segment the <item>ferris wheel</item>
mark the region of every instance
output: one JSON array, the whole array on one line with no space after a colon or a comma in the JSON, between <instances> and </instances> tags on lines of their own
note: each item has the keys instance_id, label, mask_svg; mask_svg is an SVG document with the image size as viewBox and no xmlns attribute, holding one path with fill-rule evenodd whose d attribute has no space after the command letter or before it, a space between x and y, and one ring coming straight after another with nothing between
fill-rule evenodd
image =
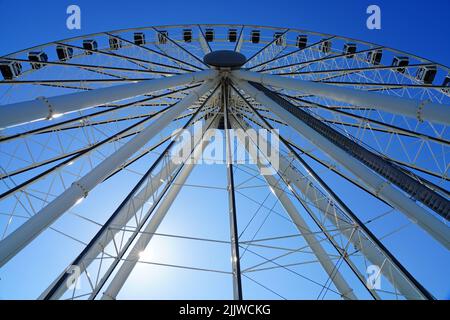
<instances>
[{"instance_id":1,"label":"ferris wheel","mask_svg":"<svg viewBox=\"0 0 450 320\"><path fill-rule=\"evenodd\" d=\"M0 288L16 288L11 296L44 299L207 298L238 299L437 299L448 284L430 284L429 277L449 267L450 230L449 173L450 74L448 67L412 54L352 38L294 29L248 25L171 25L109 31L52 42L0 57L0 186ZM236 157L237 144L243 147L245 161ZM210 151L219 142L225 152ZM176 155L180 148L189 151L180 158ZM264 130L271 135L252 134Z\"/></svg>"}]
</instances>

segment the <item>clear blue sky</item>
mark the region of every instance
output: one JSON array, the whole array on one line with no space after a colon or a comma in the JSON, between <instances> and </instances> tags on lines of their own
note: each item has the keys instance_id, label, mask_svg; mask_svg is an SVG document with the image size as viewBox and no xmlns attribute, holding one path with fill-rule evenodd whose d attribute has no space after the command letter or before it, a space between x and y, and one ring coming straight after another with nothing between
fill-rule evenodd
<instances>
[{"instance_id":1,"label":"clear blue sky","mask_svg":"<svg viewBox=\"0 0 450 320\"><path fill-rule=\"evenodd\" d=\"M269 1L265 0L253 1L232 0L222 1L193 0L189 1L180 0L162 1L108 1L104 0L88 1L45 0L37 2L29 1L10 1L0 0L3 15L0 22L1 38L0 55L46 42L89 33L131 27L166 24L201 23L236 23L268 25L298 28L353 37L411 52L448 65L450 64L450 58L448 54L450 47L447 24L450 19L450 1L446 0L413 1L401 0L392 1L354 0L339 1L325 0L320 1L288 0ZM78 4L82 11L82 30L69 30L65 27L66 9L69 4ZM369 4L378 4L382 11L382 30L368 30L365 23L367 16L366 9Z\"/></svg>"},{"instance_id":2,"label":"clear blue sky","mask_svg":"<svg viewBox=\"0 0 450 320\"><path fill-rule=\"evenodd\" d=\"M47 42L96 32L133 27L170 24L211 23L227 23L269 25L304 29L352 37L410 52L448 66L450 62L450 43L448 33L448 23L450 19L450 0L408 1L377 1L355 0L341 1L263 0L255 1L233 0L221 1L187 0L167 1L47 1L0 1L2 16L0 23L1 36L0 55ZM16 259L14 263L0 271L0 298L31 298L37 296L44 280L34 279L32 274L44 273L49 267L59 271L68 263L64 261L47 261L28 265L30 256L38 261L44 251L44 256L69 254L64 259L70 262L71 256L82 248L73 246L66 252L62 243L56 243L58 238L48 235L27 248L28 260ZM220 287L222 291L209 290L210 298L231 298L231 282L222 275L201 278L191 277L189 272L176 278L175 274L158 267L139 266L130 281L130 285L135 291L126 297L140 297L157 298L180 297L188 293L188 287L197 286L197 292L207 291L212 286ZM226 238L228 230L222 228L228 224L225 214L215 218L209 215L215 207L226 208L227 204L225 195L219 191L205 204L201 190L182 193L178 202L174 204L174 213L162 229L170 233L182 232L187 225L201 229L204 233L191 235L215 238ZM429 275L435 271L426 269L433 259L439 259L446 253L441 247L425 253L425 259L416 262L412 244L407 247L401 237L388 244L393 248L398 248L400 257L408 262L414 262L415 271L424 282L442 298L449 297L449 277L441 279L449 265L450 259L447 254L434 277ZM204 256L204 250L200 245L197 249L198 262L212 263L214 268L221 269L229 265L228 246L216 252L214 256ZM382 30L368 30L366 26L366 7L371 4L380 5L382 13ZM82 30L67 30L66 25L66 9L71 3L81 6ZM183 264L183 256L178 253L193 248L178 243L176 253L168 241L165 255ZM210 178L225 177L225 170L219 173L208 168L201 168L206 171L194 173L191 183L200 183L205 174ZM187 204L198 213L199 221L192 221L182 212ZM425 239L416 246L416 250L428 251L430 241ZM103 213L111 212L119 201L109 201L103 209ZM145 289L154 285L157 280L161 281L157 292L149 292ZM170 279L173 286L170 293L162 284ZM102 190L108 190L100 186L91 195L102 195ZM284 283L290 283L289 275L279 274ZM252 292L254 284L246 281L247 292ZM255 295L256 298L274 298L270 295ZM299 290L292 281L292 292ZM367 204L360 200L357 206L363 207ZM201 295L194 297L190 291L190 298L205 298ZM274 225L283 223L279 221L269 221ZM36 268L34 273L28 272L29 268ZM292 295L291 298L301 298L301 295ZM119 189L125 190L127 186L121 185ZM411 233L409 237L414 239L415 233ZM88 198L83 205L89 206ZM139 277L146 272L147 278ZM272 235L268 232L260 237ZM341 193L351 193L348 189ZM69 219L60 223L70 223ZM278 205L277 211L283 212ZM353 197L352 193L344 197Z\"/></svg>"}]
</instances>

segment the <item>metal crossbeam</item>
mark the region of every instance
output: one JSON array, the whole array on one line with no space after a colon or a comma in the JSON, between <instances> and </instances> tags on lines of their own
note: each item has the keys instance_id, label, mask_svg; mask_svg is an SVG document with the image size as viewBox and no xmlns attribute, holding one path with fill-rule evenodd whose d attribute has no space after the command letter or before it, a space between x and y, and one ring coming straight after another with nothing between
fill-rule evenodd
<instances>
[{"instance_id":1,"label":"metal crossbeam","mask_svg":"<svg viewBox=\"0 0 450 320\"><path fill-rule=\"evenodd\" d=\"M313 63L321 62L338 58L346 57L352 55L353 55L370 52L377 49L381 49L383 47L379 47L375 48L372 48L364 50L363 50L353 53L342 54L327 56L316 59L300 62L291 64L278 66L270 68L263 70L263 72L267 72L282 69L296 67L304 66L305 65L309 65Z\"/></svg>"},{"instance_id":2,"label":"metal crossbeam","mask_svg":"<svg viewBox=\"0 0 450 320\"><path fill-rule=\"evenodd\" d=\"M92 50L73 45L71 45L64 43L59 43L55 43L55 44L79 50L88 52L92 54L98 54L108 56L125 60L132 62L146 69L148 69L147 65L153 65L159 67L177 70L188 72L192 72L193 70L180 67L146 60L137 58L104 51L100 50Z\"/></svg>"},{"instance_id":3,"label":"metal crossbeam","mask_svg":"<svg viewBox=\"0 0 450 320\"><path fill-rule=\"evenodd\" d=\"M333 36L321 40L314 43L305 47L306 48L300 48L282 55L273 58L256 65L249 68L248 69L248 70L252 70L258 67L262 67L268 64L290 56L306 50L319 45L326 41L328 41L334 38L334 36ZM270 70L268 69L264 69L264 71Z\"/></svg>"},{"instance_id":4,"label":"metal crossbeam","mask_svg":"<svg viewBox=\"0 0 450 320\"><path fill-rule=\"evenodd\" d=\"M343 149L336 145L326 137L295 116L295 114L288 111L255 87L246 82L240 81L238 86L241 88L256 100L268 107L295 130L306 138L357 176L381 198L389 203L395 208L410 218L415 220L418 224L445 247L450 248L450 233L447 226L439 219L426 210L398 189L393 187L391 184ZM298 110L295 106L294 109Z\"/></svg>"},{"instance_id":5,"label":"metal crossbeam","mask_svg":"<svg viewBox=\"0 0 450 320\"><path fill-rule=\"evenodd\" d=\"M230 122L229 100L230 90L229 85L225 80L222 84L222 99L224 123L227 162L226 160L228 187L227 185L229 204L230 234L231 242L231 257L233 273L233 295L235 300L242 300L243 298L242 292L241 271L240 265L239 242L237 219L234 179L233 166L233 155L230 136L231 123Z\"/></svg>"},{"instance_id":6,"label":"metal crossbeam","mask_svg":"<svg viewBox=\"0 0 450 320\"><path fill-rule=\"evenodd\" d=\"M338 146L362 162L367 166L396 185L416 199L420 201L439 214L447 220L450 220L450 201L421 183L410 175L407 174L395 164L370 151L332 128L316 118L295 106L272 91L260 84L254 83L250 83L256 88L261 91L278 104L297 118L304 122Z\"/></svg>"},{"instance_id":7,"label":"metal crossbeam","mask_svg":"<svg viewBox=\"0 0 450 320\"><path fill-rule=\"evenodd\" d=\"M104 180L108 175L125 162L128 158L142 147L155 136L169 123L188 107L194 103L198 98L214 87L215 82L209 81L191 92L189 95L161 116L155 124L146 128L120 148L114 154L107 158L92 170L72 185L40 211L3 240L0 243L0 267L8 261L23 248L79 200L87 196L88 192Z\"/></svg>"},{"instance_id":8,"label":"metal crossbeam","mask_svg":"<svg viewBox=\"0 0 450 320\"><path fill-rule=\"evenodd\" d=\"M111 216L86 247L74 261L72 264L77 265L85 270L92 261L106 246L113 238L115 233L119 230L112 230L108 227L112 225L116 226L125 226L129 219L133 216L133 212L141 208L144 204L159 188L162 184L177 168L171 162L166 166L169 168L162 168L155 177L151 177L155 170L175 144L175 139L170 143L155 161ZM43 295L43 299L51 299L58 298L67 290L64 286L65 280L70 275L63 273L56 283L46 290ZM202 108L199 108L189 121L185 124L183 128L187 128L193 121L199 113ZM141 188L147 181L147 185L142 190ZM206 100L202 106L206 105ZM213 95L212 93L207 100Z\"/></svg>"},{"instance_id":9,"label":"metal crossbeam","mask_svg":"<svg viewBox=\"0 0 450 320\"><path fill-rule=\"evenodd\" d=\"M415 296L416 298L422 296L428 299L433 299L426 289L421 286L383 245L357 217L336 194L317 174L284 139L282 136L278 136L288 149L293 157L302 164L305 169L320 185L331 197L332 201L336 202L337 206L330 206L330 202L325 195L318 190L314 191L311 184L306 177L300 175L298 171L292 167L284 157L280 156L280 168L277 172L286 178L284 178L286 184L292 183L299 188L304 194L308 198L326 213L325 216L332 224L342 231L369 260L376 264L381 265L387 257L396 268L390 271L398 274L394 277L390 272L383 271L388 279L396 286L400 286L406 295L411 297ZM364 236L367 240L360 237L352 240L349 233L355 226L364 232ZM268 122L263 119L255 109L255 114L263 121L267 129L273 129ZM338 216L342 216L338 224L335 219ZM329 234L321 227L325 235ZM350 222L345 216L352 218ZM333 242L334 238L328 238ZM357 269L353 271L358 274ZM320 220L315 219L317 223ZM351 267L351 261L348 261ZM251 108L252 104L248 103ZM298 198L299 202L302 199ZM374 249L374 246L379 247ZM316 193L320 194L319 197Z\"/></svg>"},{"instance_id":10,"label":"metal crossbeam","mask_svg":"<svg viewBox=\"0 0 450 320\"><path fill-rule=\"evenodd\" d=\"M99 105L134 97L144 94L181 85L190 84L214 78L218 74L213 70L207 70L159 79L148 80L136 83L128 84L117 86L101 88L94 90L69 94L46 98L40 97L33 100L5 105L0 109L0 128L7 127L29 122L45 119L51 119L57 115L93 107Z\"/></svg>"},{"instance_id":11,"label":"metal crossbeam","mask_svg":"<svg viewBox=\"0 0 450 320\"><path fill-rule=\"evenodd\" d=\"M324 97L362 107L376 108L389 113L404 115L422 121L429 121L449 125L450 123L450 106L423 100L421 101L360 90L317 82L308 81L275 75L252 72L240 70L236 70L231 72L235 78L259 83L276 87L280 87L286 89L298 90L313 95Z\"/></svg>"},{"instance_id":12,"label":"metal crossbeam","mask_svg":"<svg viewBox=\"0 0 450 320\"><path fill-rule=\"evenodd\" d=\"M106 34L111 37L118 39L133 46L140 48L151 53L155 54L173 61L177 63L178 64L183 64L193 68L197 70L198 71L203 69L197 66L187 62L171 56L166 53L160 52L156 50L154 50L143 45L137 45L133 42L125 39L116 35L107 32L104 34Z\"/></svg>"}]
</instances>

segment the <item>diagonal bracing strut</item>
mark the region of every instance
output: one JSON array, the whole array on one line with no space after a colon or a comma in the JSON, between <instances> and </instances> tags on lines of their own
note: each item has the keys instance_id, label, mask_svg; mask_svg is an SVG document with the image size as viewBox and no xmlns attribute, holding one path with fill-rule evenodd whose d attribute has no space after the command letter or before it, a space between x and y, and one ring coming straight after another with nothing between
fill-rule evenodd
<instances>
[{"instance_id":1,"label":"diagonal bracing strut","mask_svg":"<svg viewBox=\"0 0 450 320\"><path fill-rule=\"evenodd\" d=\"M192 161L184 163L179 173L176 177L167 193L160 203L153 216L146 226L128 254L122 265L121 265L106 289L102 296L102 300L115 300L118 294L133 270L139 261L141 252L144 251L151 241L154 235L170 208L196 164L196 162L201 156L204 150L210 142L211 134L211 130L205 130L203 139L192 153ZM215 121L211 121L213 127L215 127L214 123L217 122L217 116Z\"/></svg>"},{"instance_id":2,"label":"diagonal bracing strut","mask_svg":"<svg viewBox=\"0 0 450 320\"><path fill-rule=\"evenodd\" d=\"M235 191L233 165L233 151L231 143L230 133L231 129L229 108L230 108L229 102L230 88L227 80L224 80L222 84L222 99L225 135L226 151L227 183L228 182L227 188L228 192L229 208L230 231L231 247L231 257L233 273L233 295L235 300L243 300L242 292L241 269L240 265L239 242L236 206Z\"/></svg>"},{"instance_id":3,"label":"diagonal bracing strut","mask_svg":"<svg viewBox=\"0 0 450 320\"><path fill-rule=\"evenodd\" d=\"M79 267L80 271L84 271L89 265L102 251L114 237L117 232L109 227L114 226L120 228L124 227L135 214L136 211L143 207L150 197L155 197L156 192L161 186L163 182L167 180L173 175L178 167L171 162L167 163L156 175L152 176L158 165L164 160L165 156L174 145L176 141L171 141L164 151L160 155L129 194L87 246L74 261L72 264ZM64 272L40 297L44 299L57 299L66 291L65 282L69 275ZM211 94L208 97L198 109L188 122L184 125L183 129L186 129L191 124L213 95L218 88ZM143 187L145 181L147 184Z\"/></svg>"},{"instance_id":4,"label":"diagonal bracing strut","mask_svg":"<svg viewBox=\"0 0 450 320\"><path fill-rule=\"evenodd\" d=\"M45 207L23 224L7 237L0 242L0 267L6 263L50 225L60 217L63 213L69 209L79 200L87 196L88 192L104 180L112 172L118 167L122 165L131 156L162 130L175 118L195 102L203 95L215 86L215 81L208 81L193 91L186 97L169 110L160 116L153 124L142 131L80 179L76 181L67 189Z\"/></svg>"},{"instance_id":5,"label":"diagonal bracing strut","mask_svg":"<svg viewBox=\"0 0 450 320\"><path fill-rule=\"evenodd\" d=\"M306 122L302 121L302 117L297 117L297 113L290 113L291 109L287 110L276 101L272 99L263 92L245 81L237 81L240 87L258 101L268 107L295 130L340 163L349 170L364 181L378 196L409 217L418 224L445 247L450 248L450 233L449 229L445 224L399 190L393 187L389 181L387 181L359 160L331 140Z\"/></svg>"},{"instance_id":6,"label":"diagonal bracing strut","mask_svg":"<svg viewBox=\"0 0 450 320\"><path fill-rule=\"evenodd\" d=\"M350 238L350 232L354 226L358 228L358 233L362 233L360 237L353 237L352 241L358 251L365 255L369 261L379 266L387 263L393 267L380 270L398 290L406 297L413 299L435 299L401 264L384 246L333 191L301 157L288 143L284 138L278 135L279 138L289 150L291 155L295 158L329 195L332 199L327 199L328 197L315 187L312 181L292 167L284 157L280 157L280 169L278 172L283 174L287 182L291 181L303 194L323 212L327 220L340 230L345 237ZM236 92L251 109L256 116L263 122L266 129L273 129L269 124L242 95L242 94L233 87ZM376 297L374 290L370 292ZM321 221L316 218L316 223ZM356 268L353 272L359 272ZM336 205L329 205L334 202ZM332 237L330 241L334 241Z\"/></svg>"}]
</instances>

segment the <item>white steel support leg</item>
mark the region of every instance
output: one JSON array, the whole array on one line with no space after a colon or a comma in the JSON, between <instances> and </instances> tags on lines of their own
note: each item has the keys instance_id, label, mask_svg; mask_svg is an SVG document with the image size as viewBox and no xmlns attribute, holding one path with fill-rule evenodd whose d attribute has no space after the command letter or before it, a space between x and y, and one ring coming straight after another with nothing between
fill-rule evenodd
<instances>
[{"instance_id":1,"label":"white steel support leg","mask_svg":"<svg viewBox=\"0 0 450 320\"><path fill-rule=\"evenodd\" d=\"M271 175L264 175L261 171L261 174L273 191L297 228L299 232L303 237L334 284L344 299L356 300L357 298L352 289L345 280L330 258L329 256L309 227L307 223L299 213L294 205L285 192L280 189L278 181ZM260 170L262 169L262 165L258 160L258 156L256 148L249 148L242 130L235 130L235 133L241 143L257 165ZM237 129L239 127L232 121L233 125L233 129ZM267 149L272 150L268 145Z\"/></svg>"},{"instance_id":2,"label":"white steel support leg","mask_svg":"<svg viewBox=\"0 0 450 320\"><path fill-rule=\"evenodd\" d=\"M210 142L211 135L211 131L208 131L199 146L194 151L191 161L183 165L183 166L158 208L138 239L103 294L102 300L114 300L117 296L123 286L134 268L140 259L140 253L145 250L147 246L150 242L154 234L165 217L172 204L195 166L195 162L200 158L204 150Z\"/></svg>"},{"instance_id":3,"label":"white steel support leg","mask_svg":"<svg viewBox=\"0 0 450 320\"><path fill-rule=\"evenodd\" d=\"M217 71L213 70L207 70L190 73L157 79L147 80L134 83L115 86L51 97L39 97L33 100L0 106L0 128L3 128L39 120L47 119L51 119L59 115L100 105L130 98L156 91L169 88L212 79L217 76Z\"/></svg>"},{"instance_id":4,"label":"white steel support leg","mask_svg":"<svg viewBox=\"0 0 450 320\"><path fill-rule=\"evenodd\" d=\"M147 181L147 185L140 191L126 202L122 208L114 215L114 219L109 223L107 228L102 232L92 245L89 245L89 249L85 254L81 254L80 259L73 263L79 268L80 274L84 272L94 260L102 253L118 232L128 224L131 218L135 217L135 213L139 211L144 204L152 197L155 202L159 196L156 192L165 181L169 181L179 169L181 164L170 161L163 166L157 174ZM67 273L63 271L63 274L42 293L39 299L59 299L67 290L67 285L56 283ZM185 141L180 150L191 150L192 146L191 141ZM204 127L201 135L195 137L194 146L198 143L205 131ZM182 164L186 161L189 154L182 155ZM206 129L210 126L213 120L206 121ZM150 211L140 220L145 221ZM163 153L170 152L170 144L168 150ZM49 295L52 290L53 292Z\"/></svg>"},{"instance_id":5,"label":"white steel support leg","mask_svg":"<svg viewBox=\"0 0 450 320\"><path fill-rule=\"evenodd\" d=\"M147 223L157 205L163 200L167 190L169 190L173 183L173 178L167 182L166 186L160 194L151 208L146 213L124 245L122 245L120 250L115 257L113 261L100 279L98 279L95 287L91 293L88 299L95 299L106 282L123 258L125 254L133 244L146 223ZM192 146L189 144L189 148L185 150L181 156L178 173L180 172L186 162L191 159L194 151ZM217 117L213 119L209 119L206 126L200 134L194 133L194 145L195 147L200 144L206 131Z\"/></svg>"},{"instance_id":6,"label":"white steel support leg","mask_svg":"<svg viewBox=\"0 0 450 320\"><path fill-rule=\"evenodd\" d=\"M450 250L450 229L442 222L412 200L399 190L395 188L387 181L374 172L370 170L357 160L338 147L304 123L291 115L291 114L265 95L265 94L256 89L245 81L238 81L238 85L248 94L268 108L283 120L291 127L308 140L342 165L351 172L364 181L369 188L382 199L388 203L393 207L406 215L439 242Z\"/></svg>"},{"instance_id":7,"label":"white steel support leg","mask_svg":"<svg viewBox=\"0 0 450 320\"><path fill-rule=\"evenodd\" d=\"M229 115L230 115L229 95L230 93L228 81L224 81L222 84L222 99L224 123L226 150L227 183L228 200L228 207L230 226L231 254L232 273L233 285L233 294L234 300L243 300L240 262L239 245L239 239L237 217L237 212L235 194L233 164L233 149L231 145L230 132L230 128L231 128Z\"/></svg>"},{"instance_id":8,"label":"white steel support leg","mask_svg":"<svg viewBox=\"0 0 450 320\"><path fill-rule=\"evenodd\" d=\"M387 278L394 287L407 299L424 299L424 297L411 283L397 267L387 261L388 258L382 252L370 239L362 234L358 238L353 235L356 226L348 223L344 213L334 201L318 189L313 181L308 177L303 175L294 167L290 163L286 158L280 154L278 174L283 177L283 180L288 181L299 190L306 199L315 207L320 210L329 222L343 235L352 243L355 249L366 257L372 264L380 267L382 275ZM259 137L259 143L267 143L267 150L271 150L270 143L263 138ZM315 216L315 221L321 221L321 217L317 216L313 211L309 212ZM264 150L260 149L263 157L269 159Z\"/></svg>"},{"instance_id":9,"label":"white steel support leg","mask_svg":"<svg viewBox=\"0 0 450 320\"><path fill-rule=\"evenodd\" d=\"M114 228L109 229L107 232L103 233L83 258L78 264L80 274L83 273L94 260L109 244L118 232L120 230L126 226L129 222L142 207L147 202L153 197L157 190L161 187L162 183L172 175L176 168L171 161L161 168L161 169L153 178L148 181L147 185L138 192L135 197L124 206L118 213L115 219L110 223ZM67 288L66 286L61 286L52 294L52 299L58 299L66 292ZM41 295L38 299L43 299L54 286L55 284L66 272L65 270L61 276L56 279Z\"/></svg>"},{"instance_id":10,"label":"white steel support leg","mask_svg":"<svg viewBox=\"0 0 450 320\"><path fill-rule=\"evenodd\" d=\"M188 107L195 103L202 95L213 88L216 82L209 81L194 90L186 97L162 115L153 123L134 137L114 153L103 161L83 177L74 183L60 195L28 220L7 237L0 242L0 267L2 266L18 253L23 248L62 215L66 211L72 207L78 200L87 196L88 192L100 183L112 172L119 167L132 155L136 152L155 136Z\"/></svg>"},{"instance_id":11,"label":"white steel support leg","mask_svg":"<svg viewBox=\"0 0 450 320\"><path fill-rule=\"evenodd\" d=\"M355 228L352 224L347 223L345 219L339 219L336 213L336 207L330 205L330 199L324 195L321 191L316 188L308 178L301 175L294 169L283 156L280 160L280 170L293 185L317 208L322 212L329 222L331 222L345 237L351 241L355 249L361 252L372 264L380 267L382 273L400 293L409 299L423 299L411 284L397 268L389 268L385 266L386 256L380 252L368 238L364 237L356 237L351 235Z\"/></svg>"},{"instance_id":12,"label":"white steel support leg","mask_svg":"<svg viewBox=\"0 0 450 320\"><path fill-rule=\"evenodd\" d=\"M386 112L403 115L422 121L427 121L449 125L450 123L450 105L445 105L422 100L416 100L377 93L347 88L316 82L308 81L268 74L240 70L232 71L232 75L239 79L256 82L276 87L301 91L306 93L329 98L334 100L348 103L356 106L372 108L382 110Z\"/></svg>"}]
</instances>

